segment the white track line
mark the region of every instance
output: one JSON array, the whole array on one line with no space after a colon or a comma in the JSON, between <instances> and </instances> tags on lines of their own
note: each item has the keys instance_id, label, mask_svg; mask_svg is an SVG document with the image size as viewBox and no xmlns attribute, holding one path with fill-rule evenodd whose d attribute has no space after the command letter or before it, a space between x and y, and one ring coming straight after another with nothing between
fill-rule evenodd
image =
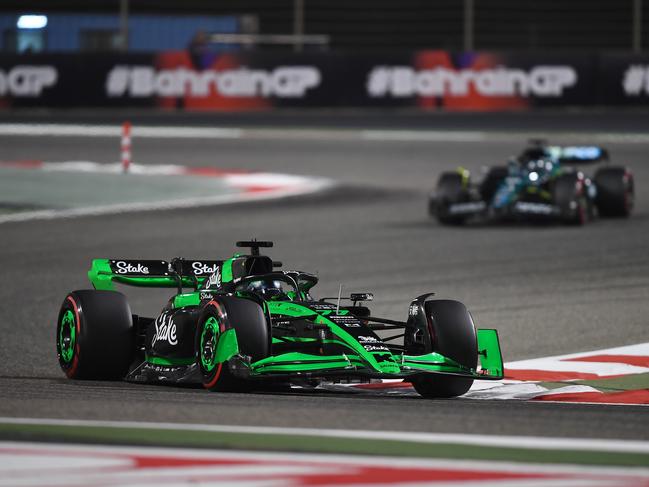
<instances>
[{"instance_id":1,"label":"white track line","mask_svg":"<svg viewBox=\"0 0 649 487\"><path fill-rule=\"evenodd\" d=\"M630 345L611 348L607 348L575 353L560 355L546 357L530 360L560 360L584 358L601 355L626 355L635 356L633 355L645 356L649 355L649 342ZM527 360L512 362L518 364L527 362Z\"/></svg>"},{"instance_id":2,"label":"white track line","mask_svg":"<svg viewBox=\"0 0 649 487\"><path fill-rule=\"evenodd\" d=\"M461 142L509 142L514 138L522 140L543 135L562 140L587 140L591 142L637 144L649 144L649 134L644 132L630 133L600 132L586 133L580 132L534 131L511 132L497 130L493 131L431 130L430 129L412 130L387 129L383 130L314 128L307 129L298 127L278 128L204 127L170 126L136 126L132 128L132 138L199 139L217 139L308 140L338 141L343 140L377 142ZM121 125L46 124L6 124L0 124L0 136L121 137Z\"/></svg>"},{"instance_id":3,"label":"white track line","mask_svg":"<svg viewBox=\"0 0 649 487\"><path fill-rule=\"evenodd\" d=\"M183 431L203 431L228 433L276 435L307 436L356 439L385 440L425 443L464 444L477 446L553 450L561 449L587 451L602 451L634 453L649 453L649 441L538 437L522 436L497 436L462 434L422 433L377 431L304 428L294 428L193 424L117 421L67 420L0 417L0 423L31 425L95 427L178 430Z\"/></svg>"},{"instance_id":4,"label":"white track line","mask_svg":"<svg viewBox=\"0 0 649 487\"><path fill-rule=\"evenodd\" d=\"M486 132L478 131L442 131L420 130L363 130L360 134L362 139L370 141L393 141L416 142L482 142L489 139L490 135Z\"/></svg>"},{"instance_id":5,"label":"white track line","mask_svg":"<svg viewBox=\"0 0 649 487\"><path fill-rule=\"evenodd\" d=\"M603 377L619 375L627 375L640 374L649 372L649 368L630 365L622 363L603 362L586 362L553 360L549 358L540 358L520 361L506 365L505 370L528 370L539 371L585 373Z\"/></svg>"},{"instance_id":6,"label":"white track line","mask_svg":"<svg viewBox=\"0 0 649 487\"><path fill-rule=\"evenodd\" d=\"M121 137L121 125L94 125L72 124L0 124L0 135L29 136L67 136L90 137ZM242 133L241 129L235 128L228 128L156 126L137 126L132 128L131 137L154 138L223 138L236 139L241 137Z\"/></svg>"},{"instance_id":7,"label":"white track line","mask_svg":"<svg viewBox=\"0 0 649 487\"><path fill-rule=\"evenodd\" d=\"M614 362L595 362L586 360L581 362L577 359L586 359L597 356L604 355L622 356L627 355L649 356L649 342L634 345L561 355L538 358L518 361L505 364L505 370L522 370L558 371L591 373L602 376L639 374L649 372L649 368Z\"/></svg>"}]
</instances>

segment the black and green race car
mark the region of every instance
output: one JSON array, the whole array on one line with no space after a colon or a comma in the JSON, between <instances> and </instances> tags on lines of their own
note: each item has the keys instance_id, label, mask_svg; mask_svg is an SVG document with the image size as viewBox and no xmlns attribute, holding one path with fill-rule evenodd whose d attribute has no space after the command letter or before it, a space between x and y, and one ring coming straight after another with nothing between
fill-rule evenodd
<instances>
[{"instance_id":1,"label":"black and green race car","mask_svg":"<svg viewBox=\"0 0 649 487\"><path fill-rule=\"evenodd\" d=\"M561 222L574 225L583 225L598 215L602 217L625 218L631 214L634 204L634 179L632 171L628 167L609 165L609 152L600 146L551 146L541 139L533 139L518 157L510 159L507 165L501 165L485 168L485 175L479 182L472 181L470 172L463 168L453 172L445 172L440 175L436 189L430 196L428 204L429 214L443 224L459 225L472 221L540 220ZM591 178L576 167L582 164L601 165Z\"/></svg>"},{"instance_id":2,"label":"black and green race car","mask_svg":"<svg viewBox=\"0 0 649 487\"><path fill-rule=\"evenodd\" d=\"M237 247L250 249L249 253L236 253L226 260L188 260L177 258L170 262L155 260L95 259L88 274L94 289L70 292L64 300L58 317L56 343L59 365L70 379L122 379L135 382L196 383L215 391L242 391L283 384L314 386L324 382L368 382L374 379L404 379L411 382L421 395L428 398L459 396L468 391L475 379L502 379L503 365L497 331L490 329L475 329L471 314L463 304L457 301L433 298L433 293L422 294L410 303L406 322L372 316L366 302L374 298L368 292L315 300L310 293L319 280L314 274L291 270L279 270L282 264L260 254L260 248L273 246L271 241L237 242ZM131 286L177 289L157 318L134 315L125 296L114 289L117 283Z\"/></svg>"}]
</instances>

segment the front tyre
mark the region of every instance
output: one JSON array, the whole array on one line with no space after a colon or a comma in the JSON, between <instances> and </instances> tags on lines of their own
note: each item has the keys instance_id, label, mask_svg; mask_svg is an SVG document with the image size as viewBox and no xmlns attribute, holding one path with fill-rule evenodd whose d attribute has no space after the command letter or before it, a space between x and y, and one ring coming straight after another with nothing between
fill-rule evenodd
<instances>
[{"instance_id":1,"label":"front tyre","mask_svg":"<svg viewBox=\"0 0 649 487\"><path fill-rule=\"evenodd\" d=\"M425 303L424 307L428 321L431 338L432 350L452 359L465 367L475 370L477 366L478 355L477 350L477 341L475 327L471 316L464 304L451 300L432 300ZM465 394L470 388L473 382L472 378L459 376L436 374L422 374L413 377L411 381L416 391L425 398L446 398L455 397Z\"/></svg>"},{"instance_id":2,"label":"front tyre","mask_svg":"<svg viewBox=\"0 0 649 487\"><path fill-rule=\"evenodd\" d=\"M212 300L205 305L199 318L195 341L196 360L204 388L213 391L241 391L248 390L251 384L244 379L238 378L234 375L228 362L217 362L217 351L220 339L224 332L231 329L235 329L240 354L250 358L251 363L270 356L270 337L265 315L260 305L247 299L223 296Z\"/></svg>"},{"instance_id":3,"label":"front tyre","mask_svg":"<svg viewBox=\"0 0 649 487\"><path fill-rule=\"evenodd\" d=\"M459 172L444 172L439 178L434 196L429 201L429 212L431 216L435 216L440 223L448 225L460 225L464 223L466 218L462 215L455 215L450 212L451 205L468 201L468 182Z\"/></svg>"},{"instance_id":4,"label":"front tyre","mask_svg":"<svg viewBox=\"0 0 649 487\"><path fill-rule=\"evenodd\" d=\"M66 297L61 306L57 323L56 340L57 356L61 367L69 379L120 379L125 376L134 358L135 350L134 330L131 311L125 296L117 291L80 290L72 292Z\"/></svg>"},{"instance_id":5,"label":"front tyre","mask_svg":"<svg viewBox=\"0 0 649 487\"><path fill-rule=\"evenodd\" d=\"M586 185L582 176L578 173L568 173L560 175L554 182L553 189L553 200L556 206L559 208L561 220L566 224L580 226L586 223L590 214L589 200L586 191Z\"/></svg>"}]
</instances>

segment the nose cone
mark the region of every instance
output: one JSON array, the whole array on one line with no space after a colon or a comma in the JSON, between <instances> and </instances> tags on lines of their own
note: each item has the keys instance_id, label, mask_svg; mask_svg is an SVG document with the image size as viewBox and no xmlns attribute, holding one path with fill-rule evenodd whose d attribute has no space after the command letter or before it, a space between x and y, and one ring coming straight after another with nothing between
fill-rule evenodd
<instances>
[{"instance_id":1,"label":"nose cone","mask_svg":"<svg viewBox=\"0 0 649 487\"><path fill-rule=\"evenodd\" d=\"M492 205L494 208L499 209L505 207L509 202L511 198L511 192L510 188L506 186L502 186L496 193L493 200Z\"/></svg>"},{"instance_id":2,"label":"nose cone","mask_svg":"<svg viewBox=\"0 0 649 487\"><path fill-rule=\"evenodd\" d=\"M373 364L375 369L380 373L389 374L398 374L402 371L395 357L389 352L378 352L373 354L376 360L376 365Z\"/></svg>"}]
</instances>

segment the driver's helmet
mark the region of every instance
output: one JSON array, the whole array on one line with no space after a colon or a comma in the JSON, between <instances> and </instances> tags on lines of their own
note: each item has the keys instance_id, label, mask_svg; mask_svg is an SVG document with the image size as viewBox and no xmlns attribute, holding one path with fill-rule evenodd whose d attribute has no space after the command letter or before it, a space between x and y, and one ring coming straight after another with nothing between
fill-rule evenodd
<instances>
[{"instance_id":1,"label":"driver's helmet","mask_svg":"<svg viewBox=\"0 0 649 487\"><path fill-rule=\"evenodd\" d=\"M249 282L246 286L245 290L259 295L265 299L272 300L280 300L289 299L283 288L282 281L270 279L262 279Z\"/></svg>"},{"instance_id":2,"label":"driver's helmet","mask_svg":"<svg viewBox=\"0 0 649 487\"><path fill-rule=\"evenodd\" d=\"M532 161L540 159L547 158L548 156L548 151L543 147L530 147L523 152L519 158L522 163L527 163L528 161Z\"/></svg>"}]
</instances>

